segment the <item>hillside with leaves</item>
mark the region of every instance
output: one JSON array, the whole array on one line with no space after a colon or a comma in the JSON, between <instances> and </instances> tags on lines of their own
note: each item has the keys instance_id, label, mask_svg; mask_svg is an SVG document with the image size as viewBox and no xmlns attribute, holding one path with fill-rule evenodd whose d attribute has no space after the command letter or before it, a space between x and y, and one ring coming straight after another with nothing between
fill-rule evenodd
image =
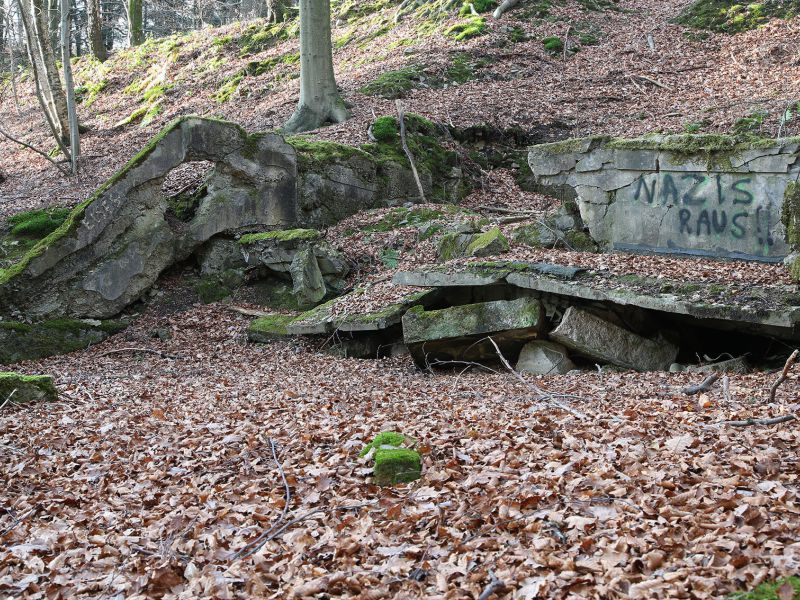
<instances>
[{"instance_id":1,"label":"hillside with leaves","mask_svg":"<svg viewBox=\"0 0 800 600\"><path fill-rule=\"evenodd\" d=\"M795 369L770 399L777 373L758 370L692 395L685 390L703 379L700 373L635 373L603 368L555 377L516 376L504 368L422 371L407 356L363 361L329 355L330 339L294 339L255 345L247 342L248 312L264 308L244 289L223 302L203 303L192 264L169 271L134 310L127 330L85 350L13 366L23 373L52 373L61 398L57 403L0 406L0 596L27 598L392 598L469 599L682 598L796 599L800 566L800 513L797 421L765 427L751 422L800 411L800 380ZM525 0L499 20L491 18L494 2L473 2L477 16L461 2L333 1L336 77L354 116L348 122L312 132L311 137L343 143L364 143L377 116L394 115L396 98L408 110L457 129L489 125L537 142L594 134L632 135L656 132L726 132L767 136L800 134L800 18L756 10L687 12L688 0ZM298 98L297 22L272 25L256 21L159 39L116 53L105 63L76 59L84 153L80 176L65 180L46 160L5 141L0 142L0 217L34 209L40 212L9 219L6 228L27 240L54 230L72 207L124 164L158 130L177 116L197 113L236 121L251 131L276 129L291 115ZM459 207L428 204L357 213L323 233L357 267L353 275L377 309L396 298L389 279L397 269L435 263L436 246L423 235L461 216L509 231L504 216L521 214L532 221L553 210L558 201L518 187L522 165L477 165L475 185ZM782 265L534 248L514 243L508 257L587 268L689 289L729 287L738 297L756 299L761 288L797 294ZM380 431L401 431L413 437L424 461L421 481L391 488L375 487L363 449ZM0 101L2 126L28 143L51 150L28 79L21 77L17 105L7 80ZM180 172L168 183L178 189L193 175ZM789 349L775 340L775 355Z\"/></svg>"}]
</instances>

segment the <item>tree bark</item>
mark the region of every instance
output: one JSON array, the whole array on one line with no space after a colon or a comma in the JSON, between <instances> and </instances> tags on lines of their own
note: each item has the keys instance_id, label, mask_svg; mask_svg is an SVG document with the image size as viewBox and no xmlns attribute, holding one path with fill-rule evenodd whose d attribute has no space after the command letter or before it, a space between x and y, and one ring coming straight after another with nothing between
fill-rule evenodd
<instances>
[{"instance_id":1,"label":"tree bark","mask_svg":"<svg viewBox=\"0 0 800 600\"><path fill-rule=\"evenodd\" d=\"M143 17L143 0L128 0L127 9L128 14L129 46L137 46L142 44L144 40Z\"/></svg>"},{"instance_id":2,"label":"tree bark","mask_svg":"<svg viewBox=\"0 0 800 600\"><path fill-rule=\"evenodd\" d=\"M59 146L66 156L68 152L66 145L69 139L69 131L66 99L57 70L54 52L50 42L48 16L43 6L43 0L17 0L24 29L29 57L36 84L36 91L49 126Z\"/></svg>"},{"instance_id":3,"label":"tree bark","mask_svg":"<svg viewBox=\"0 0 800 600\"><path fill-rule=\"evenodd\" d=\"M286 133L293 133L312 130L330 122L339 123L348 119L348 112L339 94L334 75L332 55L330 11L330 0L300 0L300 33L301 57L300 98L296 111L283 128Z\"/></svg>"},{"instance_id":4,"label":"tree bark","mask_svg":"<svg viewBox=\"0 0 800 600\"><path fill-rule=\"evenodd\" d=\"M70 137L70 149L71 171L72 175L76 175L78 170L78 159L80 151L78 122L74 94L74 85L72 75L70 49L69 6L69 0L61 0L61 44L63 68Z\"/></svg>"},{"instance_id":5,"label":"tree bark","mask_svg":"<svg viewBox=\"0 0 800 600\"><path fill-rule=\"evenodd\" d=\"M103 39L102 30L102 19L100 5L100 0L86 0L86 5L88 24L88 31L89 47L92 54L99 62L104 62L107 58L107 50Z\"/></svg>"},{"instance_id":6,"label":"tree bark","mask_svg":"<svg viewBox=\"0 0 800 600\"><path fill-rule=\"evenodd\" d=\"M288 9L286 0L263 0L262 11L262 15L269 23L277 23L285 21L286 19Z\"/></svg>"}]
</instances>

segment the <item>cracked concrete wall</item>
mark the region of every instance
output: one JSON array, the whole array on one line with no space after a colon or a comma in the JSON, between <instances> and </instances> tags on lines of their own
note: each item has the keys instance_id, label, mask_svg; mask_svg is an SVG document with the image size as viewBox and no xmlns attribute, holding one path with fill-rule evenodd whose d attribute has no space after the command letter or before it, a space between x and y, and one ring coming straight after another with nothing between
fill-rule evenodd
<instances>
[{"instance_id":1,"label":"cracked concrete wall","mask_svg":"<svg viewBox=\"0 0 800 600\"><path fill-rule=\"evenodd\" d=\"M560 193L573 191L582 217L593 238L608 250L698 255L773 262L781 262L789 252L781 217L784 194L789 183L800 178L799 145L795 139L754 144L759 147L750 147L731 138L715 136L704 149L704 136L664 136L637 140L614 140L607 138L585 138L536 146L529 148L529 163L536 181L543 190Z\"/></svg>"}]
</instances>

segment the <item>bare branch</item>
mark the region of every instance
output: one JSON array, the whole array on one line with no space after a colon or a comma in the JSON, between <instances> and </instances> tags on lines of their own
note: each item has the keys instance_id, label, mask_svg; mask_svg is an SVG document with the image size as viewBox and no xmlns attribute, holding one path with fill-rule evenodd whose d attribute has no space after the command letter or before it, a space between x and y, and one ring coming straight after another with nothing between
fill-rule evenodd
<instances>
[{"instance_id":1,"label":"bare branch","mask_svg":"<svg viewBox=\"0 0 800 600\"><path fill-rule=\"evenodd\" d=\"M686 386L680 391L686 395L695 395L699 393L709 391L720 377L720 373L712 373L699 384Z\"/></svg>"},{"instance_id":2,"label":"bare branch","mask_svg":"<svg viewBox=\"0 0 800 600\"><path fill-rule=\"evenodd\" d=\"M753 419L726 421L719 423L736 427L742 427L759 425L764 426L779 424L791 421L797 418L795 415L784 415L779 417L758 419Z\"/></svg>"},{"instance_id":3,"label":"bare branch","mask_svg":"<svg viewBox=\"0 0 800 600\"><path fill-rule=\"evenodd\" d=\"M52 158L46 153L25 142L15 138L5 131L0 128L0 135L1 135L10 141L31 150L44 158L56 167L63 175L68 175L69 171L63 168Z\"/></svg>"},{"instance_id":4,"label":"bare branch","mask_svg":"<svg viewBox=\"0 0 800 600\"><path fill-rule=\"evenodd\" d=\"M478 600L487 600L494 592L500 588L504 588L505 586L504 582L497 578L494 572L490 570L489 572L490 578L490 583L486 586L482 592L478 597Z\"/></svg>"},{"instance_id":5,"label":"bare branch","mask_svg":"<svg viewBox=\"0 0 800 600\"><path fill-rule=\"evenodd\" d=\"M404 151L408 159L416 182L419 190L421 200L424 204L425 200L424 190L414 161L414 158L407 144L406 135L406 131L404 119L404 112L400 100L395 100L400 128L401 143Z\"/></svg>"},{"instance_id":6,"label":"bare branch","mask_svg":"<svg viewBox=\"0 0 800 600\"><path fill-rule=\"evenodd\" d=\"M800 350L796 349L789 357L786 362L780 375L770 388L769 401L771 403L775 401L777 391L781 384L786 380L791 369L797 361Z\"/></svg>"}]
</instances>

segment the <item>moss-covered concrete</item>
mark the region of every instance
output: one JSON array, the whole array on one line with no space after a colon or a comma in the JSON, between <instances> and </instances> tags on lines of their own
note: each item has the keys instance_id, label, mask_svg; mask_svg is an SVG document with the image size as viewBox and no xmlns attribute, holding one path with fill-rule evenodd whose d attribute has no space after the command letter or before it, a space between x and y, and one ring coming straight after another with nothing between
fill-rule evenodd
<instances>
[{"instance_id":1,"label":"moss-covered concrete","mask_svg":"<svg viewBox=\"0 0 800 600\"><path fill-rule=\"evenodd\" d=\"M386 486L414 481L420 478L422 467L420 454L414 450L406 449L378 449L375 454L374 479L375 483L380 486Z\"/></svg>"},{"instance_id":2,"label":"moss-covered concrete","mask_svg":"<svg viewBox=\"0 0 800 600\"><path fill-rule=\"evenodd\" d=\"M466 248L466 256L481 257L490 256L509 251L509 243L498 227L494 227L483 233L473 238Z\"/></svg>"},{"instance_id":3,"label":"moss-covered concrete","mask_svg":"<svg viewBox=\"0 0 800 600\"><path fill-rule=\"evenodd\" d=\"M24 403L42 401L54 401L59 398L51 376L41 375L24 375L12 372L0 372L0 406L8 400L17 403Z\"/></svg>"},{"instance_id":4,"label":"moss-covered concrete","mask_svg":"<svg viewBox=\"0 0 800 600\"><path fill-rule=\"evenodd\" d=\"M33 360L66 353L85 348L123 330L128 324L123 321L101 321L62 319L57 319L34 324L11 321L0 321L0 364L10 364L26 360Z\"/></svg>"},{"instance_id":5,"label":"moss-covered concrete","mask_svg":"<svg viewBox=\"0 0 800 600\"><path fill-rule=\"evenodd\" d=\"M293 321L297 319L297 315L275 314L258 318L252 322L248 329L248 339L252 342L265 343L290 336L287 330L287 326Z\"/></svg>"}]
</instances>

